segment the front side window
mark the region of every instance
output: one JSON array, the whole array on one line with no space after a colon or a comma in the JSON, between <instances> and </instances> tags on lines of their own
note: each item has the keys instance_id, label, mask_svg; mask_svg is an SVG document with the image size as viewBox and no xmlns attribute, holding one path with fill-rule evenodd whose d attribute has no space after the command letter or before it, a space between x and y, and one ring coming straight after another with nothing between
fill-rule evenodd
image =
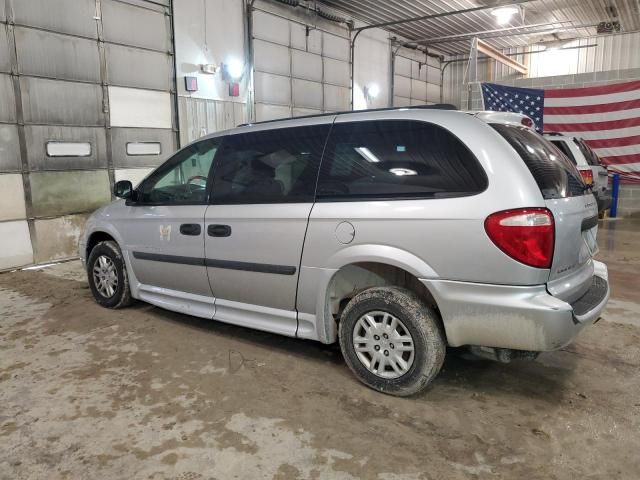
<instances>
[{"instance_id":1,"label":"front side window","mask_svg":"<svg viewBox=\"0 0 640 480\"><path fill-rule=\"evenodd\" d=\"M150 204L200 204L206 202L207 183L212 163L217 151L217 140L205 140L187 147L179 152L151 175L138 189L140 202Z\"/></svg>"},{"instance_id":2,"label":"front side window","mask_svg":"<svg viewBox=\"0 0 640 480\"><path fill-rule=\"evenodd\" d=\"M230 135L225 138L216 163L211 199L211 203L222 204L298 203L313 202L320 160L330 125L325 125L269 130Z\"/></svg>"},{"instance_id":3,"label":"front side window","mask_svg":"<svg viewBox=\"0 0 640 480\"><path fill-rule=\"evenodd\" d=\"M385 120L335 124L328 142L318 184L317 197L319 201L338 201L343 200L405 198L433 198L469 195L483 191L487 185L486 175L475 157L461 141L446 129L426 122L403 120Z\"/></svg>"}]
</instances>

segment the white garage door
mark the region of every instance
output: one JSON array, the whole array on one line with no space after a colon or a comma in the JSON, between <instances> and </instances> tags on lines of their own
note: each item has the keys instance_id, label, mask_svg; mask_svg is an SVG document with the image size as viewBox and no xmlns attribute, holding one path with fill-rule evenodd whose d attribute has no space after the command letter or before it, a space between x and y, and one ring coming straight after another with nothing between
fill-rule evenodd
<instances>
[{"instance_id":1,"label":"white garage door","mask_svg":"<svg viewBox=\"0 0 640 480\"><path fill-rule=\"evenodd\" d=\"M89 212L110 201L112 181L124 178L138 179L176 148L171 91L174 91L170 0L0 0L0 239L0 270L76 256L78 238Z\"/></svg>"},{"instance_id":2,"label":"white garage door","mask_svg":"<svg viewBox=\"0 0 640 480\"><path fill-rule=\"evenodd\" d=\"M348 32L345 28L343 34L326 31L299 21L289 19L261 10L254 10L253 17L254 82L255 88L254 96L256 117L258 121L335 111L350 109L350 61Z\"/></svg>"},{"instance_id":3,"label":"white garage door","mask_svg":"<svg viewBox=\"0 0 640 480\"><path fill-rule=\"evenodd\" d=\"M438 59L427 57L427 63L400 55L395 55L394 62L394 73L393 106L407 106L440 103L440 68Z\"/></svg>"}]
</instances>

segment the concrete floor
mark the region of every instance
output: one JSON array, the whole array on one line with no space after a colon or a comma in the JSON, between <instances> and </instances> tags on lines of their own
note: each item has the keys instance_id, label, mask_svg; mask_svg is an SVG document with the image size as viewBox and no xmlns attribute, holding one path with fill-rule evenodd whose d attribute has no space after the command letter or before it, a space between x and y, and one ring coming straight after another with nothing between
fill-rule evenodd
<instances>
[{"instance_id":1,"label":"concrete floor","mask_svg":"<svg viewBox=\"0 0 640 480\"><path fill-rule=\"evenodd\" d=\"M599 233L600 258L609 264L613 296L603 320L583 333L576 343L562 350L541 355L537 361L505 365L449 355L441 374L430 390L414 398L400 399L379 394L360 385L347 369L338 350L315 343L286 338L174 314L140 303L126 310L109 311L94 304L78 261L41 270L0 274L0 478L5 479L310 479L465 479L469 478L586 479L640 479L640 244L640 223L606 220Z\"/></svg>"}]
</instances>

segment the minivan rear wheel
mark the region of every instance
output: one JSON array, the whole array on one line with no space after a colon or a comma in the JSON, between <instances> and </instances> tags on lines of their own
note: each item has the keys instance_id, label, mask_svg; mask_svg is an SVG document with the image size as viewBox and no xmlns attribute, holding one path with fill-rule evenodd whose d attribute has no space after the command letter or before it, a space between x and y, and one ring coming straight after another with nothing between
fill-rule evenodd
<instances>
[{"instance_id":1,"label":"minivan rear wheel","mask_svg":"<svg viewBox=\"0 0 640 480\"><path fill-rule=\"evenodd\" d=\"M381 392L398 396L407 396L420 392L436 377L443 364L446 350L446 342L437 316L413 291L397 287L374 287L357 294L347 305L341 317L339 327L339 339L342 352L346 362L358 379L370 387Z\"/></svg>"},{"instance_id":2,"label":"minivan rear wheel","mask_svg":"<svg viewBox=\"0 0 640 480\"><path fill-rule=\"evenodd\" d=\"M130 305L133 301L130 291L128 278L123 257L121 252L116 242L112 241L104 241L99 243L91 250L87 262L88 283L95 299L97 303L104 307L117 309Z\"/></svg>"}]
</instances>

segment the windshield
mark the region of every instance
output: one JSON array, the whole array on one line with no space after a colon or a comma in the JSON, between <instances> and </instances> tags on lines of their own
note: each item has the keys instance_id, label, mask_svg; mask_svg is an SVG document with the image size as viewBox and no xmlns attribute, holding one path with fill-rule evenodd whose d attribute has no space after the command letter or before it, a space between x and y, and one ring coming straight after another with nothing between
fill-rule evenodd
<instances>
[{"instance_id":1,"label":"windshield","mask_svg":"<svg viewBox=\"0 0 640 480\"><path fill-rule=\"evenodd\" d=\"M502 124L490 124L494 129L504 137L524 161L538 185L545 199L562 198L585 195L586 187L576 166L554 145L540 135L527 128Z\"/></svg>"}]
</instances>

